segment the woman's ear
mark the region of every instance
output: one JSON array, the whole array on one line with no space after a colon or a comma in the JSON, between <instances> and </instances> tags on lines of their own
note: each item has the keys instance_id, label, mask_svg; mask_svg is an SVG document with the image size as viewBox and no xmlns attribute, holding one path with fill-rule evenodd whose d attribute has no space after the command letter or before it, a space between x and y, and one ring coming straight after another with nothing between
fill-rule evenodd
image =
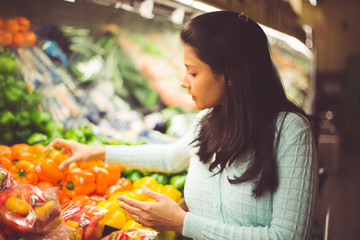
<instances>
[{"instance_id":1,"label":"woman's ear","mask_svg":"<svg viewBox=\"0 0 360 240\"><path fill-rule=\"evenodd\" d=\"M226 84L227 82L227 86L231 87L232 85L232 84L231 80L227 80Z\"/></svg>"}]
</instances>

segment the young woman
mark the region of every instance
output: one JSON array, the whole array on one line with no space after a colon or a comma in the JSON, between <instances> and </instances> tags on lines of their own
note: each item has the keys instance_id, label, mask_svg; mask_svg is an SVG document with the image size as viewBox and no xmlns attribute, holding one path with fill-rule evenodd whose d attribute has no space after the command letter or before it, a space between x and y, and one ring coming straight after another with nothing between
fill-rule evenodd
<instances>
[{"instance_id":1,"label":"young woman","mask_svg":"<svg viewBox=\"0 0 360 240\"><path fill-rule=\"evenodd\" d=\"M160 230L172 230L180 232L183 236L196 239L306 239L310 237L317 187L317 164L315 145L309 121L305 113L287 98L277 72L271 60L266 36L259 25L244 15L228 11L220 11L201 15L191 20L182 30L181 36L184 46L184 62L186 69L186 75L181 84L191 95L197 109L202 110L189 133L177 142L170 144L131 146L117 146L91 147L74 142L57 139L48 145L62 147L72 156L61 164L62 169L71 162L101 158L108 162L116 162L129 167L145 167L149 169L176 172L188 168L188 174L183 197L190 212L186 212L170 199L143 186L144 193L158 202L152 203L142 202L123 197L118 198L126 204L120 204L133 218L144 226Z\"/></svg>"}]
</instances>

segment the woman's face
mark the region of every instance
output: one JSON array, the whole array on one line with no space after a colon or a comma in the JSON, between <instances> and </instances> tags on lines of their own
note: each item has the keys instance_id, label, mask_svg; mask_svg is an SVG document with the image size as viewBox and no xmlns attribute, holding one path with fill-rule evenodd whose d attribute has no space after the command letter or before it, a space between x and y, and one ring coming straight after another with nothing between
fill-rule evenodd
<instances>
[{"instance_id":1,"label":"woman's face","mask_svg":"<svg viewBox=\"0 0 360 240\"><path fill-rule=\"evenodd\" d=\"M196 109L200 110L217 106L223 104L225 99L225 83L223 75L217 75L213 74L209 66L198 58L193 50L190 46L185 44L184 47L184 64L186 68L186 74L184 78L181 83L181 86L188 89L188 94L192 96L192 99L195 103Z\"/></svg>"}]
</instances>

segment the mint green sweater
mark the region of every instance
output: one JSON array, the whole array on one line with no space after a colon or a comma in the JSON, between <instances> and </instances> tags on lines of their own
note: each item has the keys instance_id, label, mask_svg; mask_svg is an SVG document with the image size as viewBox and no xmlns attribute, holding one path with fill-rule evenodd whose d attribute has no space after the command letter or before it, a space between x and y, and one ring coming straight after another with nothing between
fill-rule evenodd
<instances>
[{"instance_id":1,"label":"mint green sweater","mask_svg":"<svg viewBox=\"0 0 360 240\"><path fill-rule=\"evenodd\" d=\"M245 159L244 163L226 167L222 173L212 176L214 172L209 172L207 165L200 162L195 149L189 146L196 133L196 119L193 129L177 142L169 144L154 144L135 146L106 146L106 161L119 163L129 167L144 168L158 171L177 172L188 168L188 174L184 192L185 201L189 211L186 215L182 232L183 236L199 240L222 239L241 239L248 240L257 239L261 240L270 239L310 239L312 220L314 213L315 199L317 191L317 180L318 176L316 152L314 140L308 122L295 114L289 113L284 121L276 156L279 172L279 186L275 193L268 193L261 197L256 199L252 196L253 183L230 184L227 179L240 174L246 170L246 160L251 158L253 154L249 152L240 157ZM277 121L279 126L284 114L280 113Z\"/></svg>"}]
</instances>

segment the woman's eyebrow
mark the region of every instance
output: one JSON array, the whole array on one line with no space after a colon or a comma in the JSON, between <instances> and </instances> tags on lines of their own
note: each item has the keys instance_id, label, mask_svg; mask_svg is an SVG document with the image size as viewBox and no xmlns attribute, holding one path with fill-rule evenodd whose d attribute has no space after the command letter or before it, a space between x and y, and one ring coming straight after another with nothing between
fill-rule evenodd
<instances>
[{"instance_id":1,"label":"woman's eyebrow","mask_svg":"<svg viewBox=\"0 0 360 240\"><path fill-rule=\"evenodd\" d=\"M191 67L198 68L196 66L188 64L183 64L187 67Z\"/></svg>"}]
</instances>

